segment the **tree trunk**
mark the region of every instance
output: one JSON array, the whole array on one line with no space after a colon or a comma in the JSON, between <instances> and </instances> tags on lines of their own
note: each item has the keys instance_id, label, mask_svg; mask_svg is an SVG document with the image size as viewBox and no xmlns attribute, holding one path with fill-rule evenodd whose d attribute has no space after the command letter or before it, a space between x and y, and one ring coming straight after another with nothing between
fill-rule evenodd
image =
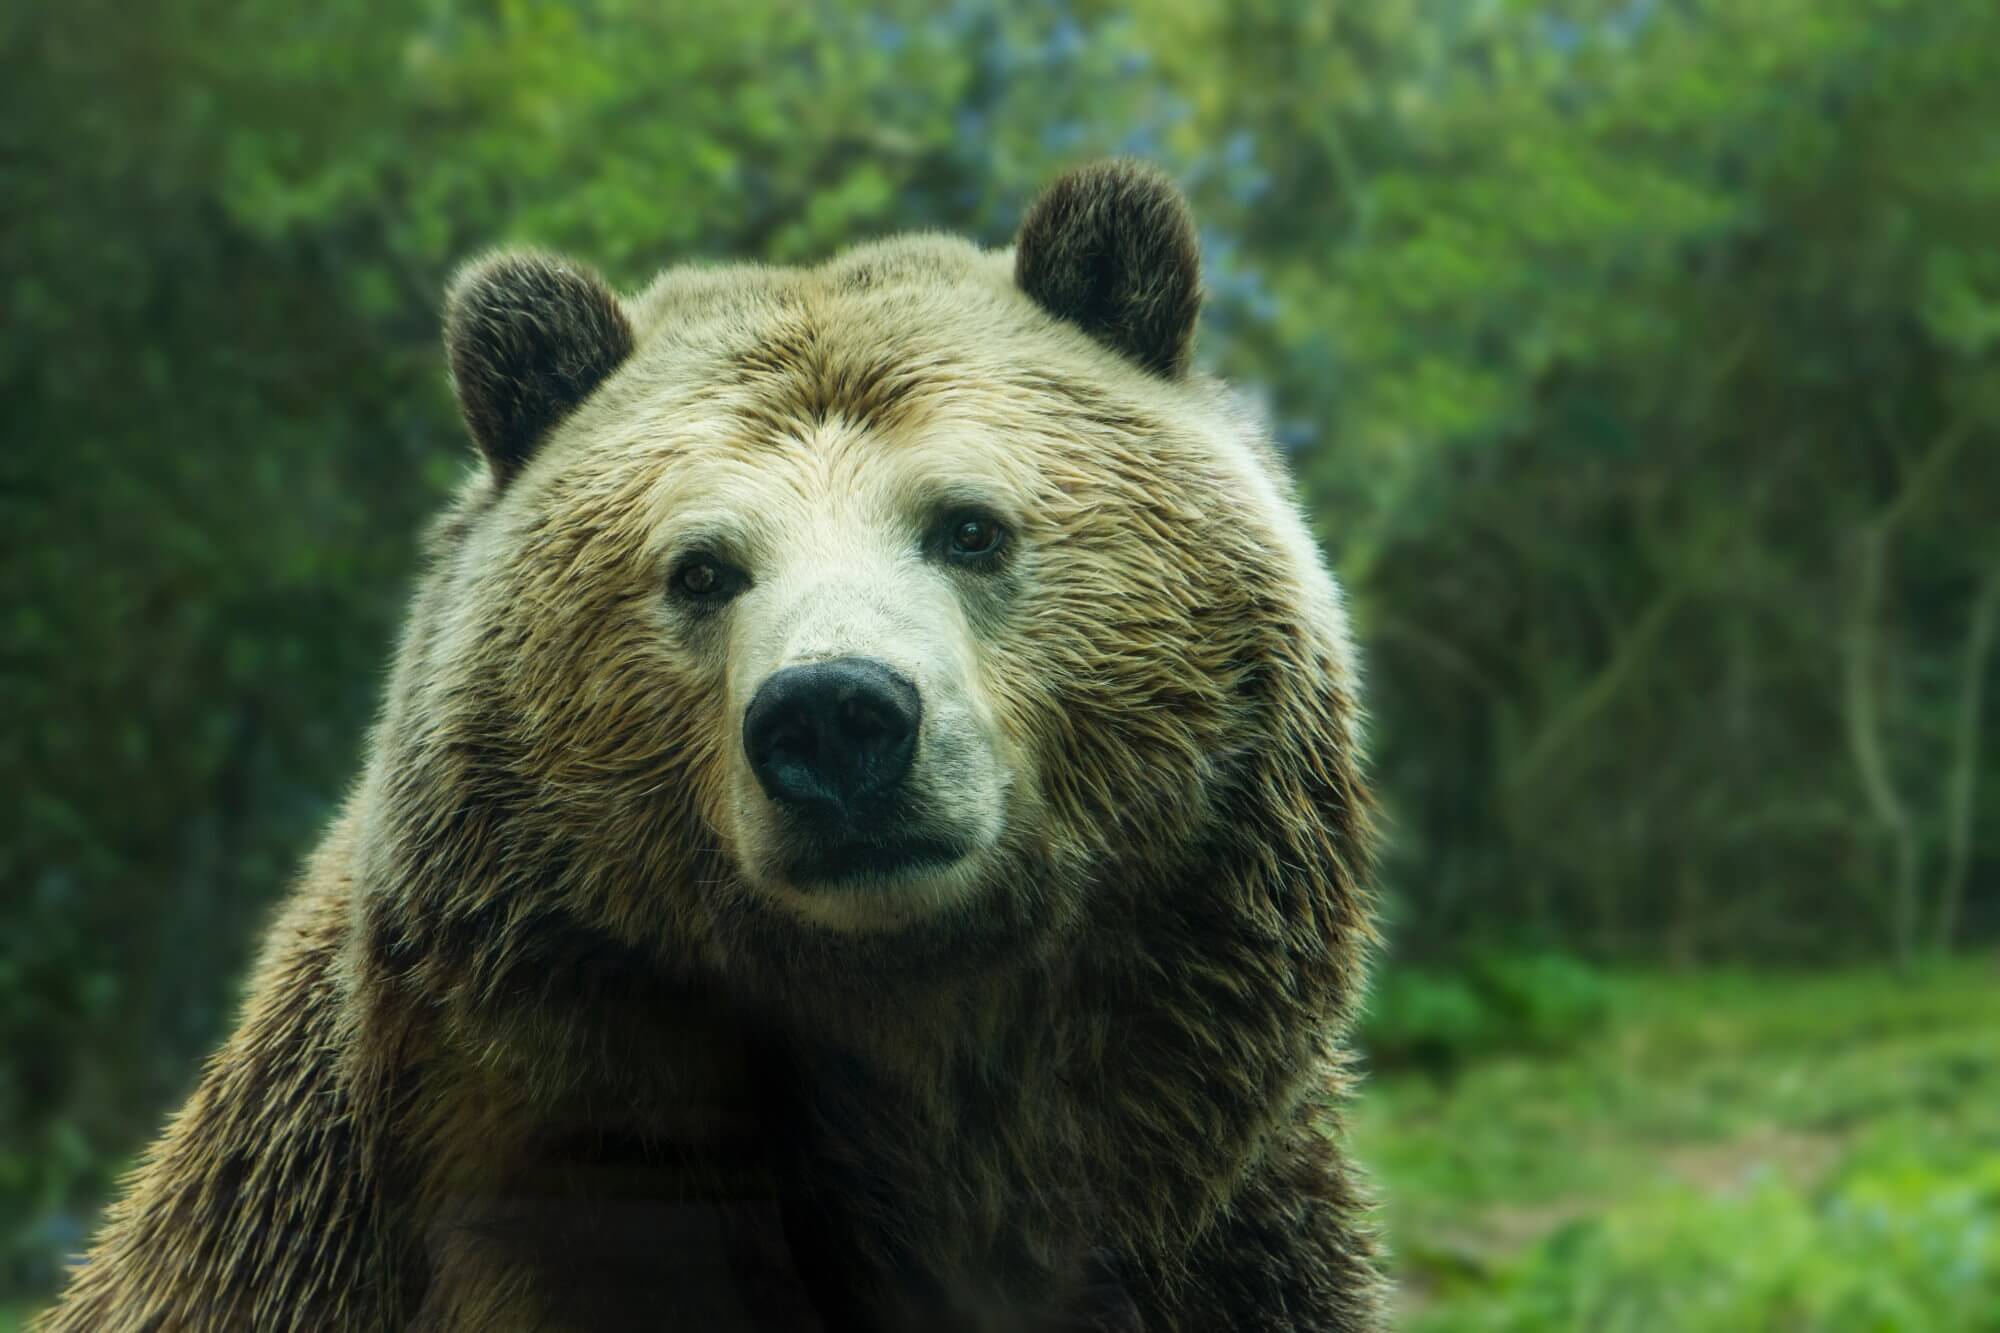
<instances>
[{"instance_id":1,"label":"tree trunk","mask_svg":"<svg viewBox=\"0 0 2000 1333\"><path fill-rule=\"evenodd\" d=\"M1907 966L1914 958L1919 915L1920 855L1916 829L1891 775L1883 744L1877 658L1890 528L1879 523L1865 530L1859 545L1856 595L1852 599L1843 643L1844 711L1850 751L1871 813L1890 841L1894 871L1889 910L1894 956L1898 966Z\"/></svg>"},{"instance_id":2,"label":"tree trunk","mask_svg":"<svg viewBox=\"0 0 2000 1333\"><path fill-rule=\"evenodd\" d=\"M1958 706L1954 721L1955 752L1947 801L1945 840L1945 864L1938 892L1938 912L1932 946L1937 953L1947 953L1955 946L1963 900L1964 886L1973 851L1977 785L1982 735L1983 688L2000 609L2000 568L1986 577L1974 598L1969 621Z\"/></svg>"}]
</instances>

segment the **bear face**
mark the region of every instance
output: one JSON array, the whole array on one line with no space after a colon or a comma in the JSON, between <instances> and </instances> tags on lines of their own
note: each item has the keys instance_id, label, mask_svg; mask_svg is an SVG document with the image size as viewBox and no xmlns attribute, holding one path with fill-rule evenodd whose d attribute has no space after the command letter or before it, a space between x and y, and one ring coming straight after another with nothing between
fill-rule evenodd
<instances>
[{"instance_id":1,"label":"bear face","mask_svg":"<svg viewBox=\"0 0 2000 1333\"><path fill-rule=\"evenodd\" d=\"M1222 818L1244 755L1271 742L1272 674L1307 645L1344 643L1336 597L1256 431L1218 388L1185 373L1199 290L1187 213L1166 182L1136 167L1080 173L1043 196L1011 255L936 237L883 242L806 271L741 268L673 270L628 300L565 260L507 253L476 264L454 285L447 334L461 403L489 464L439 530L432 591L418 601L399 690L423 728L387 722L404 788L377 807L411 823L376 846L437 849L439 822L477 822L516 869L508 912L542 902L633 943L732 971L875 985L886 975L958 974L1048 949L1090 920L1097 885L1167 879Z\"/></svg>"}]
</instances>

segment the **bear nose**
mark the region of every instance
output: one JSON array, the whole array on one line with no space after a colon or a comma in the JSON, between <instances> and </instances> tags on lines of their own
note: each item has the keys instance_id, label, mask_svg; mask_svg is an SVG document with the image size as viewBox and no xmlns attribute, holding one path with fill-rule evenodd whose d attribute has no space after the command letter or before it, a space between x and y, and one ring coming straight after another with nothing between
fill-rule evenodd
<instances>
[{"instance_id":1,"label":"bear nose","mask_svg":"<svg viewBox=\"0 0 2000 1333\"><path fill-rule=\"evenodd\" d=\"M921 716L921 698L913 683L880 660L849 657L783 669L770 676L757 691L745 713L743 745L761 789L773 800L851 822L897 787L911 765Z\"/></svg>"}]
</instances>

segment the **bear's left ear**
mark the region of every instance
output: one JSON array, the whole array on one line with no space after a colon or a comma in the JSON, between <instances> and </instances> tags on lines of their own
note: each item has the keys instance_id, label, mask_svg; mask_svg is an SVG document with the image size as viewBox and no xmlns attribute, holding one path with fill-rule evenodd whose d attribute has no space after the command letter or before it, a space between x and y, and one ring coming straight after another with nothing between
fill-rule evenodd
<instances>
[{"instance_id":1,"label":"bear's left ear","mask_svg":"<svg viewBox=\"0 0 2000 1333\"><path fill-rule=\"evenodd\" d=\"M530 251L506 251L469 263L453 280L446 299L445 346L455 392L467 426L496 477L503 484L523 466L549 431L587 398L633 351L633 330L617 298L594 271L556 256Z\"/></svg>"},{"instance_id":2,"label":"bear's left ear","mask_svg":"<svg viewBox=\"0 0 2000 1333\"><path fill-rule=\"evenodd\" d=\"M1178 188L1158 170L1130 160L1114 160L1077 168L1056 179L1029 208L1016 242L1015 276L1018 287L1052 314L1077 324L1099 341L1162 376L1179 379L1188 369L1201 297L1198 242L1190 210Z\"/></svg>"}]
</instances>

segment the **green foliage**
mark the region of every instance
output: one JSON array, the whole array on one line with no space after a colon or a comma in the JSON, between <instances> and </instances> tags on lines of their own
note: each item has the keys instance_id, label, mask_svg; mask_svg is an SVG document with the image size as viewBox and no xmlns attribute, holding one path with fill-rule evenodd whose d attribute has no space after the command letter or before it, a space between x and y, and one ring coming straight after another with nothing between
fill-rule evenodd
<instances>
[{"instance_id":1,"label":"green foliage","mask_svg":"<svg viewBox=\"0 0 2000 1333\"><path fill-rule=\"evenodd\" d=\"M1374 988L1358 1037L1376 1068L1412 1064L1443 1071L1473 1059L1508 1050L1558 1051L1595 1032L1608 1015L1609 985L1598 970L1573 956L1551 953L1493 955L1473 959L1456 968L1400 967L1388 970Z\"/></svg>"},{"instance_id":2,"label":"green foliage","mask_svg":"<svg viewBox=\"0 0 2000 1333\"><path fill-rule=\"evenodd\" d=\"M2000 293L1982 261L2000 182L1986 127L2000 107L2000 20L1990 6L1774 4L1499 9L1467 32L1458 51L1412 75L1439 99L1369 178L1367 234L1292 299L1298 326L1337 330L1345 403L1330 407L1354 446L1317 451L1304 469L1359 587L1384 735L1425 740L1384 750L1386 783L1409 829L1398 880L1415 896L1408 934L1434 945L1509 909L1534 929L1609 953L1827 956L1886 941L1906 955L1940 934L1966 826L1951 814L1947 774L1992 763L1994 727L1956 702L1997 663L1971 646L1970 617L2000 558L1983 513L2000 501L2000 362L1974 329Z\"/></svg>"}]
</instances>

